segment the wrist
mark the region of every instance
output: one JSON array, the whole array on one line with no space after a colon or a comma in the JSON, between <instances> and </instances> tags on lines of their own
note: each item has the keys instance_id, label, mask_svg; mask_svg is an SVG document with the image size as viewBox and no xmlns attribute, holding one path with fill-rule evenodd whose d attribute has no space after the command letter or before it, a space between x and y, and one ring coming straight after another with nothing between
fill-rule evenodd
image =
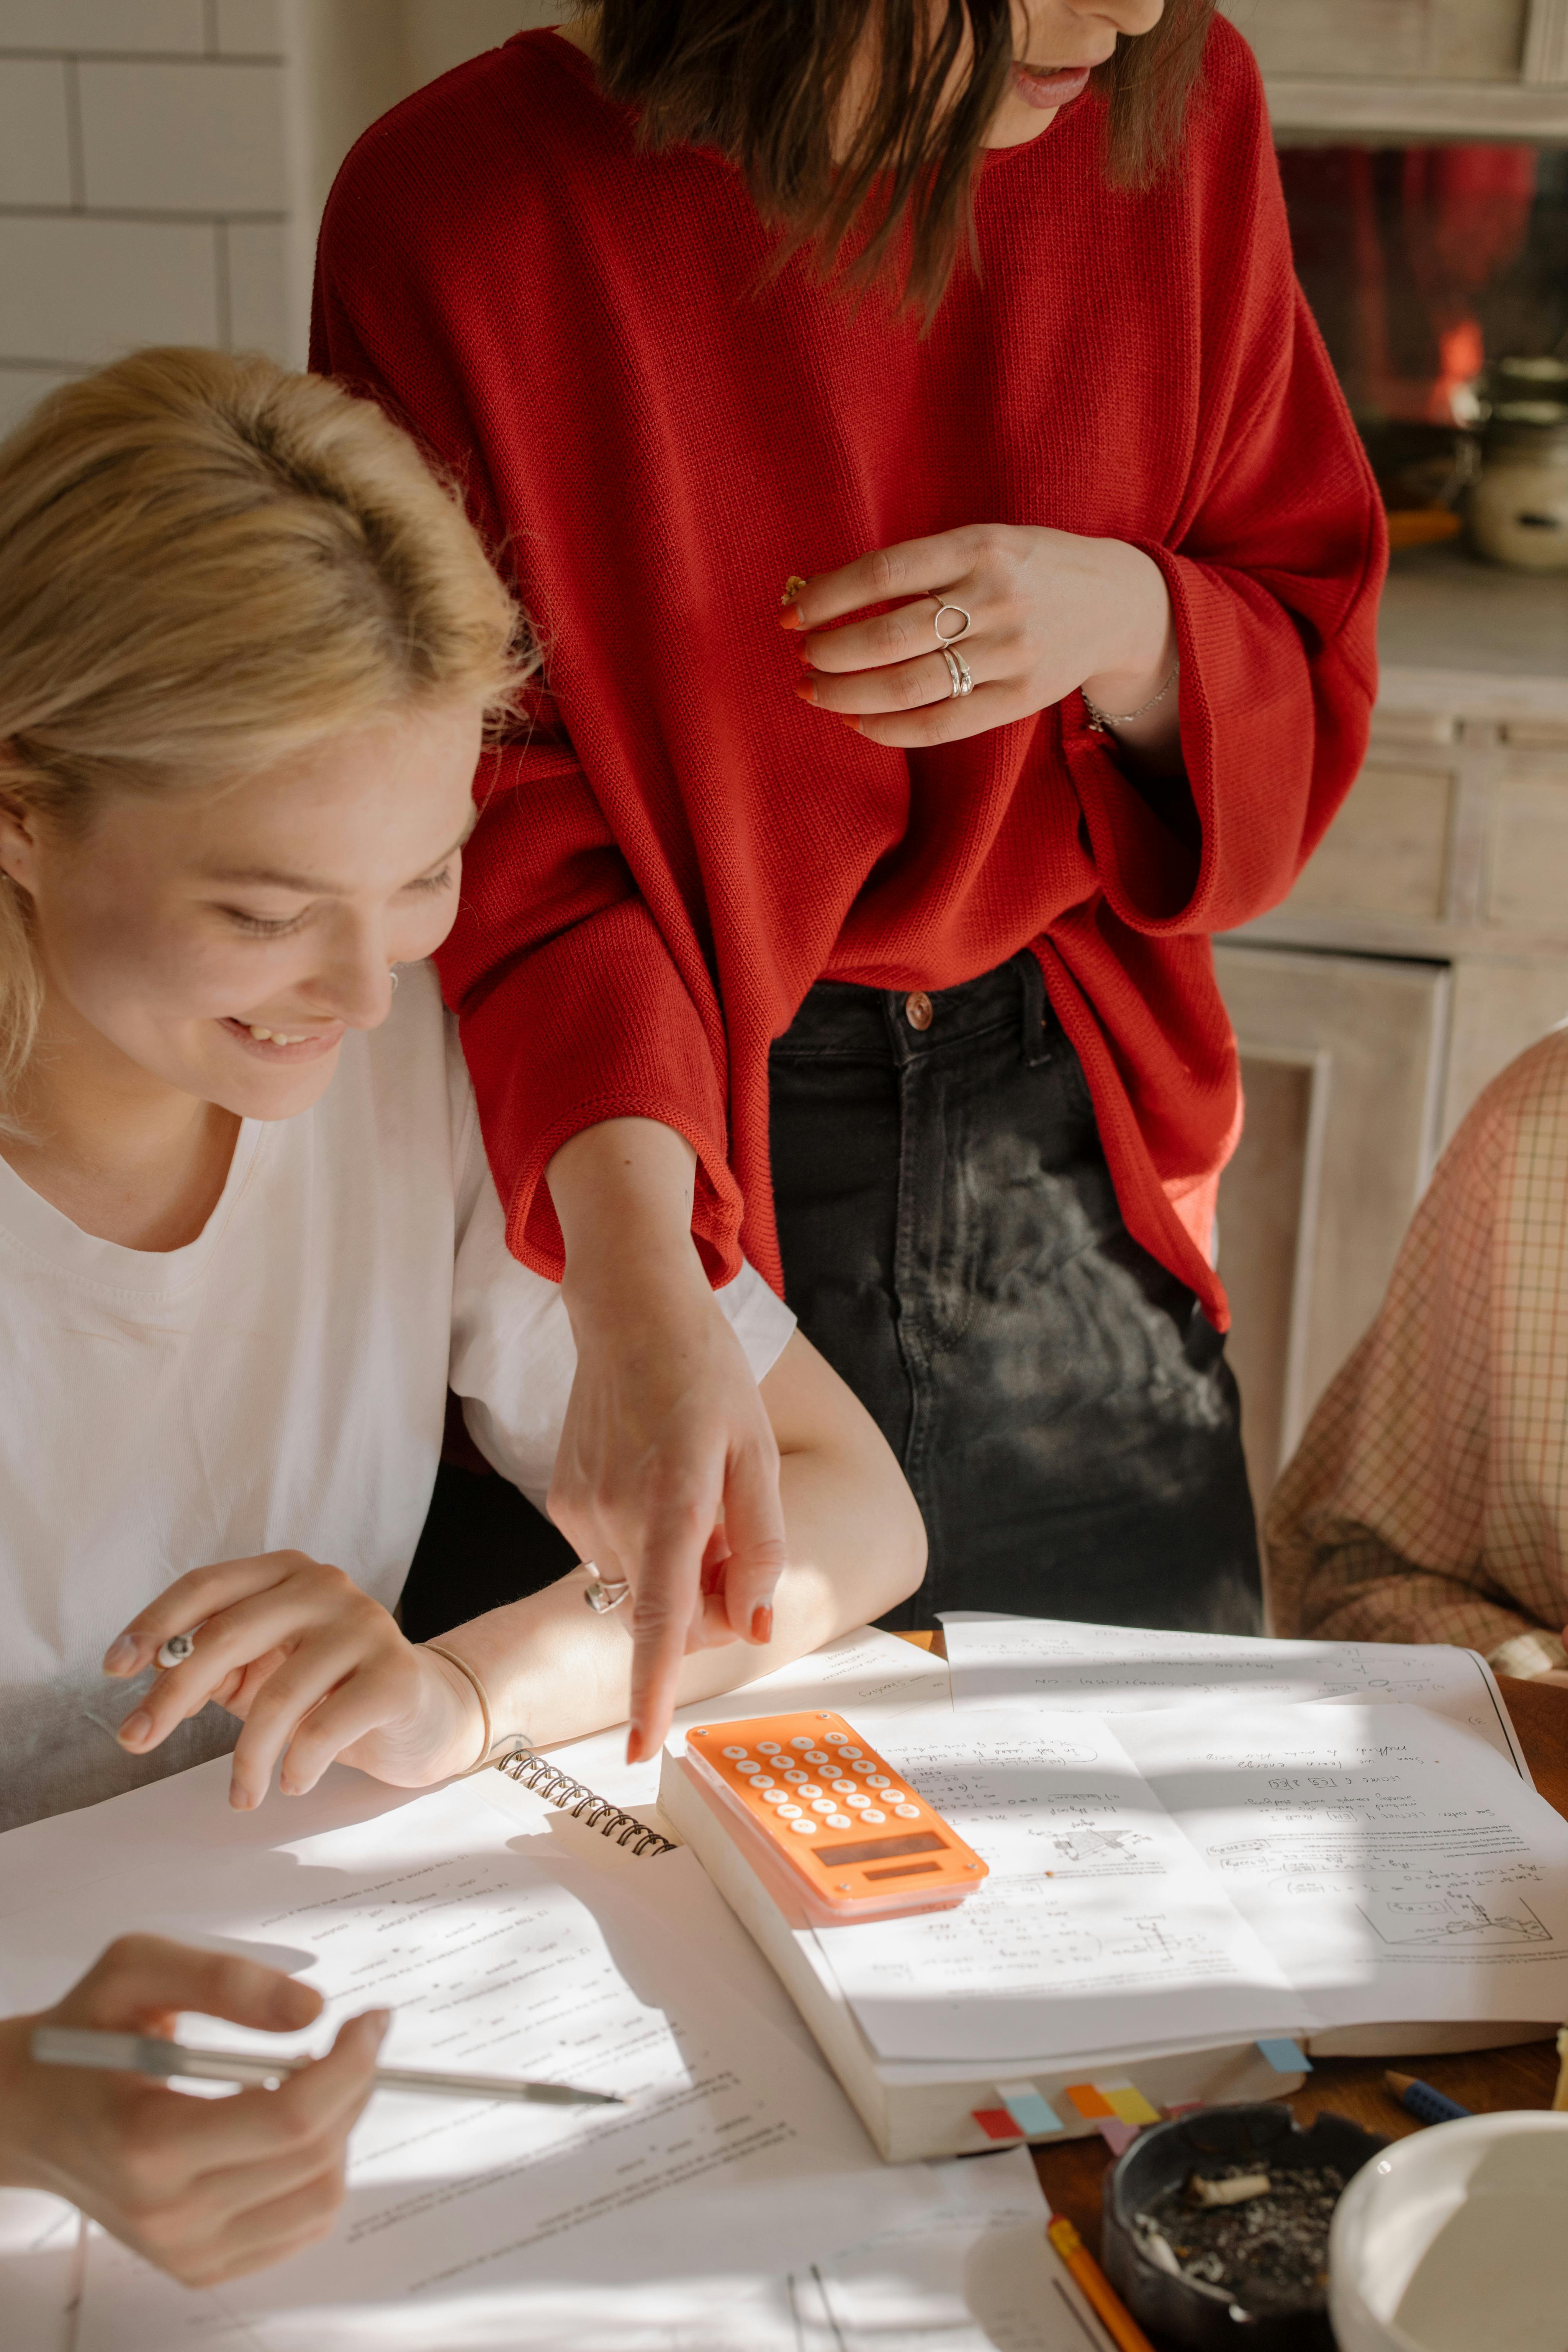
<instances>
[{"instance_id":1,"label":"wrist","mask_svg":"<svg viewBox=\"0 0 1568 2352\"><path fill-rule=\"evenodd\" d=\"M452 1660L453 1644L444 1642L440 1652L425 1643L418 1645L419 1655L425 1661L431 1706L428 1730L428 1777L433 1781L462 1775L481 1761L492 1740L486 1707L475 1680Z\"/></svg>"},{"instance_id":2,"label":"wrist","mask_svg":"<svg viewBox=\"0 0 1568 2352\"><path fill-rule=\"evenodd\" d=\"M1081 691L1104 709L1131 709L1158 690L1177 663L1178 646L1168 590L1159 567L1141 550L1121 541L1100 541L1101 560L1107 588L1107 630L1099 648L1097 667L1081 682Z\"/></svg>"}]
</instances>

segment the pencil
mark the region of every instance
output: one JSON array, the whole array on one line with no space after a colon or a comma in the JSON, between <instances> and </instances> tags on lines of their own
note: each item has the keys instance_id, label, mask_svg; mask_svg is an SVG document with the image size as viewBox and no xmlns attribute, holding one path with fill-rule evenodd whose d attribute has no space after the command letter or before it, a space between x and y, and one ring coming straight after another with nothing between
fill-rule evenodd
<instances>
[{"instance_id":1,"label":"pencil","mask_svg":"<svg viewBox=\"0 0 1568 2352\"><path fill-rule=\"evenodd\" d=\"M1423 2124L1429 2125L1469 2118L1474 2112L1417 2078L1391 2071L1385 2074L1385 2084L1409 2113Z\"/></svg>"},{"instance_id":2,"label":"pencil","mask_svg":"<svg viewBox=\"0 0 1568 2352\"><path fill-rule=\"evenodd\" d=\"M1087 2249L1071 2221L1056 2217L1048 2225L1047 2236L1063 2263L1090 2303L1121 2352L1155 2352L1150 2341L1130 2314Z\"/></svg>"},{"instance_id":3,"label":"pencil","mask_svg":"<svg viewBox=\"0 0 1568 2352\"><path fill-rule=\"evenodd\" d=\"M309 2058L227 2051L198 2050L161 2039L97 2030L40 2027L32 2033L31 2054L37 2063L153 2074L158 2077L207 2080L243 2085L268 2086L313 2063ZM486 2101L516 2101L560 2105L625 2104L618 2095L553 2082L378 2066L372 2075L372 2087Z\"/></svg>"}]
</instances>

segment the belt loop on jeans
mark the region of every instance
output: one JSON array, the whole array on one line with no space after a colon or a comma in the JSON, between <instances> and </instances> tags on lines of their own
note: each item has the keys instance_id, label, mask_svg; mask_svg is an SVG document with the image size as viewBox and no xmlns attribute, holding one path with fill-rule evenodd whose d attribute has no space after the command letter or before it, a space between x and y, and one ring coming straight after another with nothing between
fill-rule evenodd
<instances>
[{"instance_id":1,"label":"belt loop on jeans","mask_svg":"<svg viewBox=\"0 0 1568 2352\"><path fill-rule=\"evenodd\" d=\"M1052 1050L1050 1029L1051 1019L1040 961L1030 950L1022 950L1013 961L1019 977L1021 1003L1020 1056L1026 1066L1037 1066L1050 1061Z\"/></svg>"}]
</instances>

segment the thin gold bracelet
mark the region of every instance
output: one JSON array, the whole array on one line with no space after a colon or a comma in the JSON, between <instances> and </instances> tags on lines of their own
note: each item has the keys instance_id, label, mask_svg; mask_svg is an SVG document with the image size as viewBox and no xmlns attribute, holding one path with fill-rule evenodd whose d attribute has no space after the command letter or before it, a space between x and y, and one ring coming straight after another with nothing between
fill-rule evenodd
<instances>
[{"instance_id":1,"label":"thin gold bracelet","mask_svg":"<svg viewBox=\"0 0 1568 2352\"><path fill-rule=\"evenodd\" d=\"M438 1642L428 1641L422 1646L444 1658L467 1680L476 1694L481 1709L483 1728L482 1745L476 1763L468 1769L478 1769L487 1760L494 1743L491 1717L487 1696L483 1684L476 1673L455 1653Z\"/></svg>"},{"instance_id":2,"label":"thin gold bracelet","mask_svg":"<svg viewBox=\"0 0 1568 2352\"><path fill-rule=\"evenodd\" d=\"M1082 698L1090 715L1090 731L1103 732L1113 727L1128 724L1144 716L1164 700L1179 676L1179 659L1155 695L1134 711L1121 714L1112 714L1104 711L1081 688Z\"/></svg>"}]
</instances>

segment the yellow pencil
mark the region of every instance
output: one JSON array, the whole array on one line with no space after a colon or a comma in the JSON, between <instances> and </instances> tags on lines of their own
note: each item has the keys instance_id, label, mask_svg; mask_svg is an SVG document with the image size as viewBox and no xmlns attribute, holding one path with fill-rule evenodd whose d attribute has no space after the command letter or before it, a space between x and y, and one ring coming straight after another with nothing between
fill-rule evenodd
<instances>
[{"instance_id":1,"label":"yellow pencil","mask_svg":"<svg viewBox=\"0 0 1568 2352\"><path fill-rule=\"evenodd\" d=\"M1122 2352L1155 2352L1147 2337L1130 2314L1085 2246L1071 2221L1057 2217L1048 2224L1048 2239Z\"/></svg>"}]
</instances>

